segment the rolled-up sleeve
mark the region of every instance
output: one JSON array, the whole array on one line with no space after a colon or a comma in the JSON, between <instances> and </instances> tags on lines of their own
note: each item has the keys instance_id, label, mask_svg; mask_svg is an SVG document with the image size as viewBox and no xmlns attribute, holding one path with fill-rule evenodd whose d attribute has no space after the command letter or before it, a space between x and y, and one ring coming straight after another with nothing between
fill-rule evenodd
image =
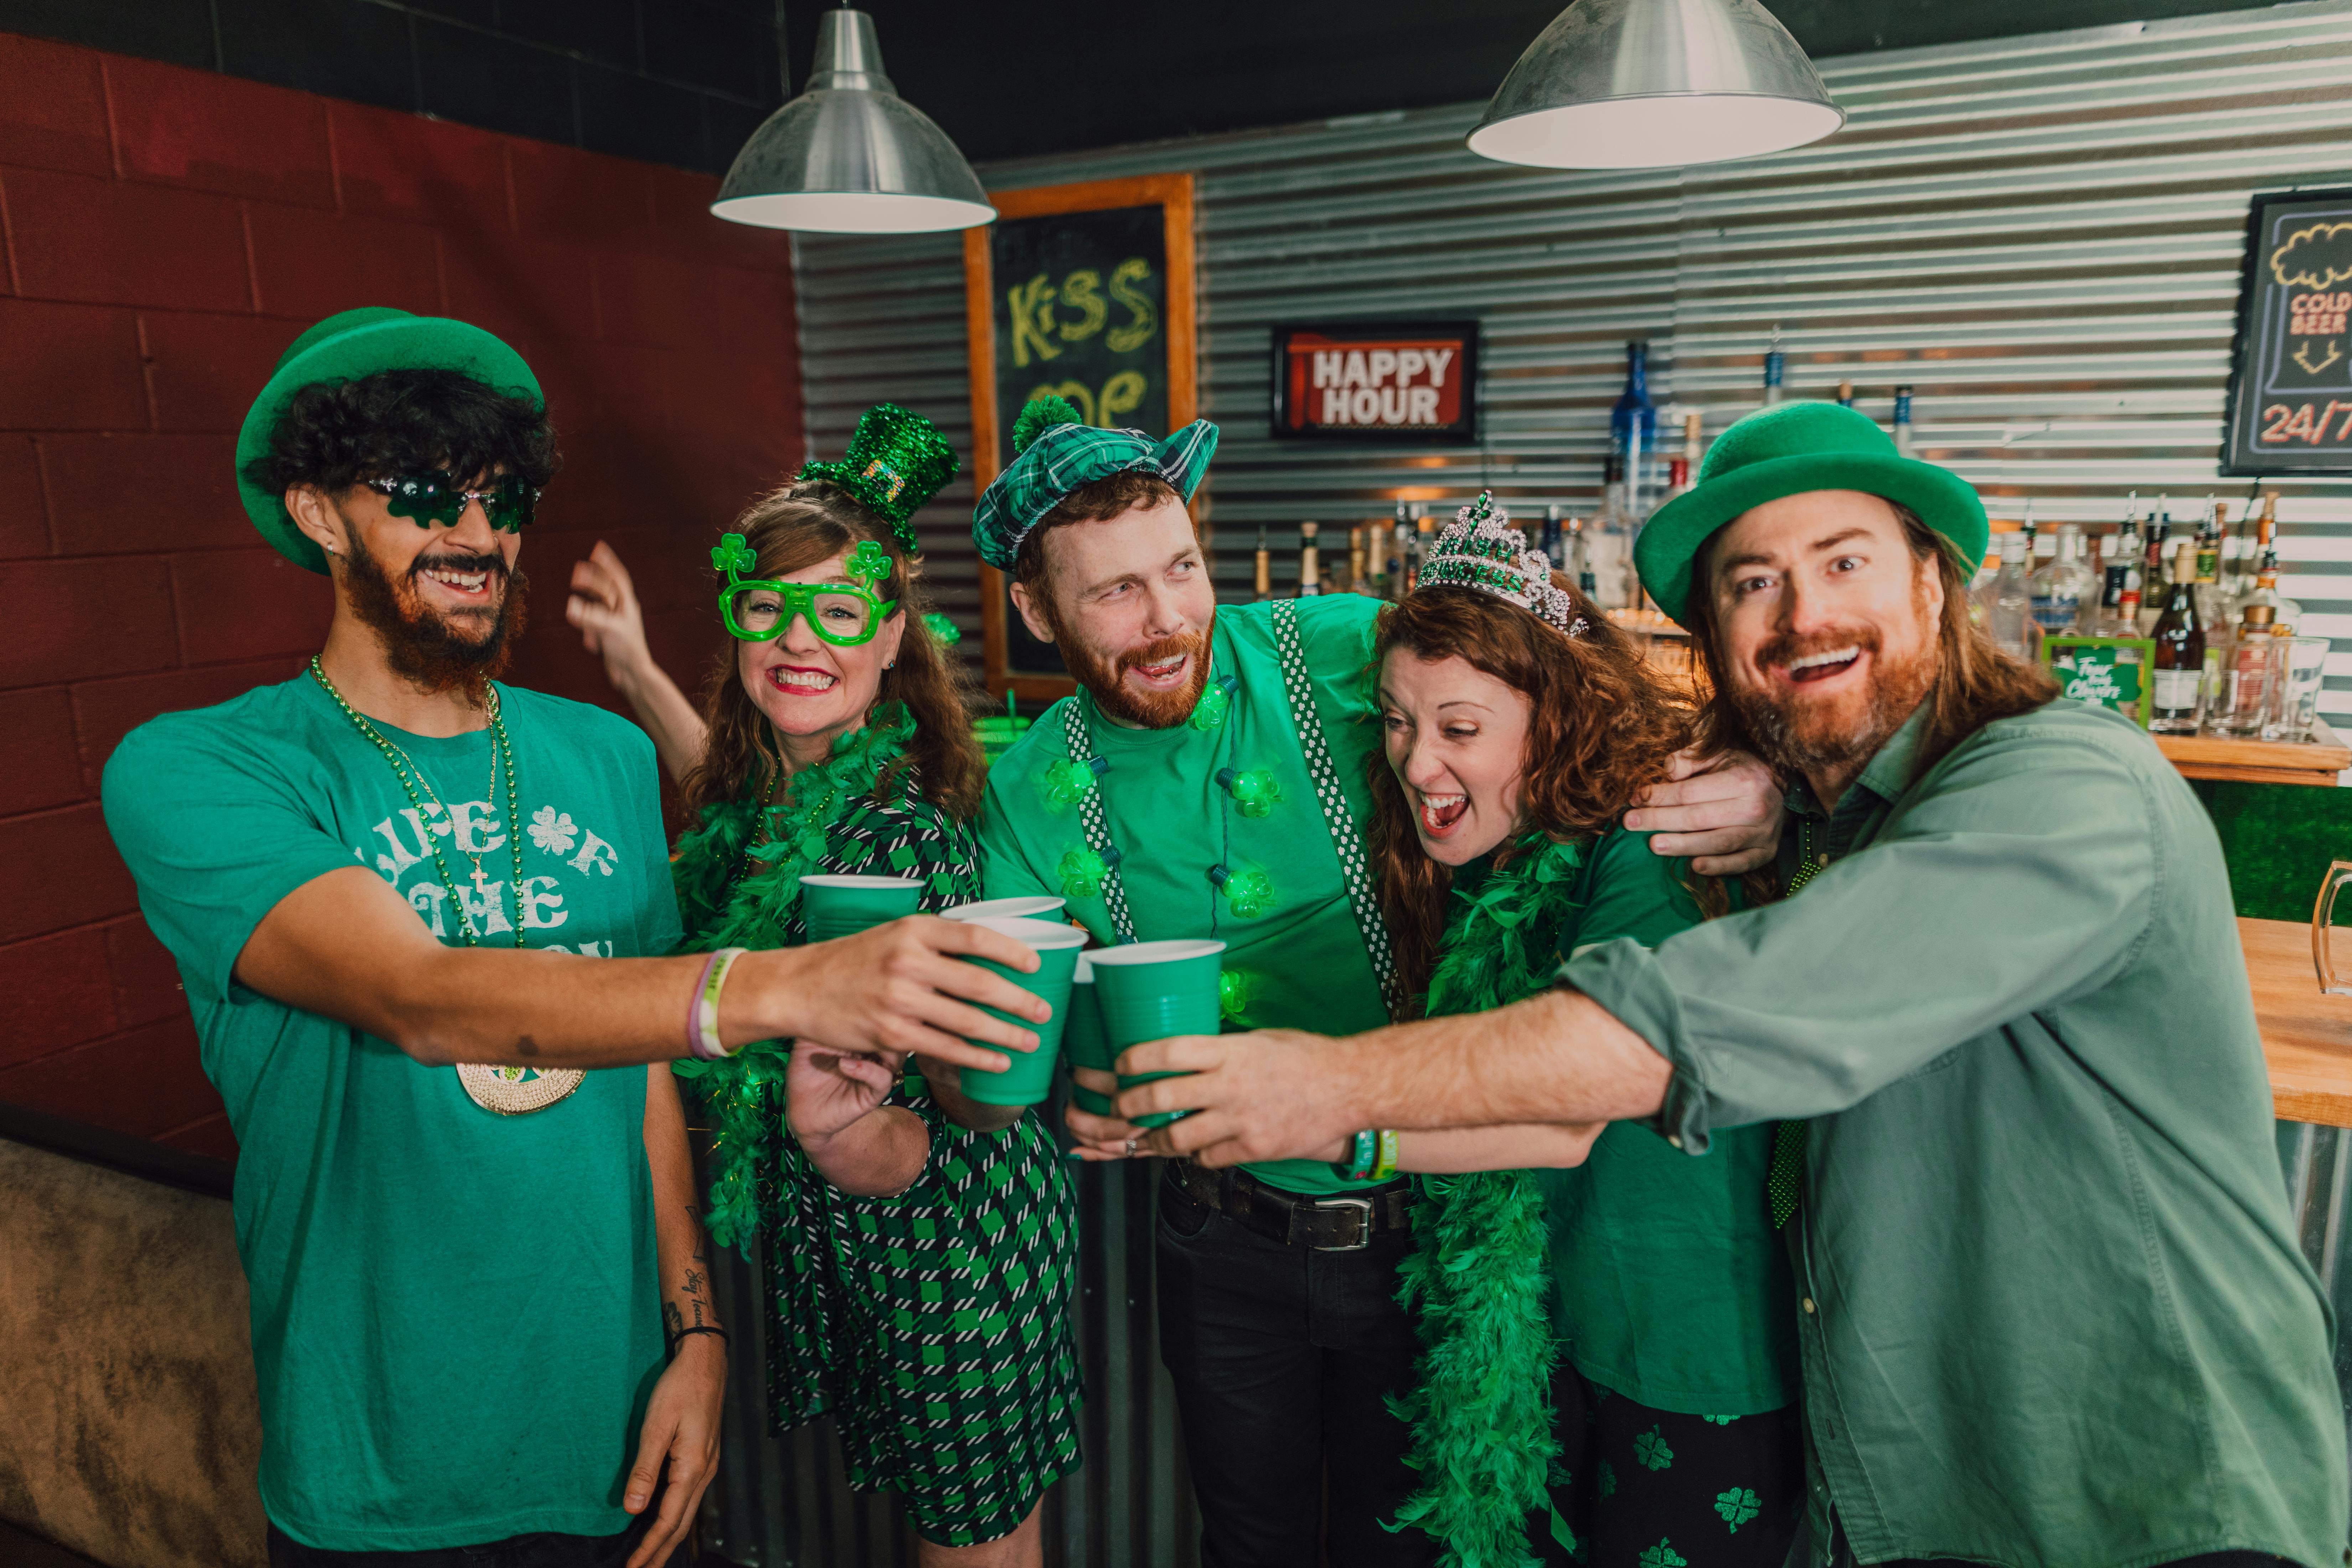
<instances>
[{"instance_id":1,"label":"rolled-up sleeve","mask_svg":"<svg viewBox=\"0 0 2352 1568\"><path fill-rule=\"evenodd\" d=\"M1799 897L1685 931L1650 951L1623 939L1581 953L1562 966L1559 983L1587 994L1649 1042L1675 1068L1658 1126L1691 1154L1705 1152L1713 1128L1838 1112L1968 1040L2108 983L2129 961L2149 928L2158 879L2151 781L2118 748L2146 743L2126 736L2085 738L2079 729L2038 728L2029 721L1965 742L1895 815L1874 843L1820 872Z\"/></svg>"}]
</instances>

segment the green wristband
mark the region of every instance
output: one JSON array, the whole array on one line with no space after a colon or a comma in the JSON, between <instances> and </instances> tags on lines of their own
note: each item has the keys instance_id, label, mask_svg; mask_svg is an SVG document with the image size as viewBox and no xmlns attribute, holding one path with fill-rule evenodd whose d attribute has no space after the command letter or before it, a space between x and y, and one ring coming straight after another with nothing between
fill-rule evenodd
<instances>
[{"instance_id":1,"label":"green wristband","mask_svg":"<svg viewBox=\"0 0 2352 1568\"><path fill-rule=\"evenodd\" d=\"M1401 1135L1394 1130L1381 1130L1377 1135L1377 1160L1370 1174L1371 1180L1384 1182L1396 1175Z\"/></svg>"},{"instance_id":2,"label":"green wristband","mask_svg":"<svg viewBox=\"0 0 2352 1568\"><path fill-rule=\"evenodd\" d=\"M1378 1133L1367 1129L1355 1134L1351 1160L1344 1164L1335 1163L1334 1169L1345 1181L1368 1181L1378 1158Z\"/></svg>"}]
</instances>

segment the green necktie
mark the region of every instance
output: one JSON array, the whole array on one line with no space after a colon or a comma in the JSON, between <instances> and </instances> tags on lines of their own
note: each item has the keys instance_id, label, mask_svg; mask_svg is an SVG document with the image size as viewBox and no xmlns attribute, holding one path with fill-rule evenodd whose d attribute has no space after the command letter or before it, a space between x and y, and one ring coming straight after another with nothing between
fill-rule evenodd
<instances>
[{"instance_id":1,"label":"green necktie","mask_svg":"<svg viewBox=\"0 0 2352 1568\"><path fill-rule=\"evenodd\" d=\"M1801 1192L1807 1146L1807 1121L1784 1120L1776 1125L1766 1187L1773 1227L1782 1230L1798 1207ZM1828 861L1825 854L1817 858L1811 848L1811 819L1800 818L1801 865L1790 879L1786 897L1794 897Z\"/></svg>"}]
</instances>

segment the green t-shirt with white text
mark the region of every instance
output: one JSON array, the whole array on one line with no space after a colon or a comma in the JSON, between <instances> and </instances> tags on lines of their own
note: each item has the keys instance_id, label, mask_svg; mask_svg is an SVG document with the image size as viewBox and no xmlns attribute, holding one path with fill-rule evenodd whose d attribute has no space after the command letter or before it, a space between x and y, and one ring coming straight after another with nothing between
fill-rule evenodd
<instances>
[{"instance_id":1,"label":"green t-shirt with white text","mask_svg":"<svg viewBox=\"0 0 2352 1568\"><path fill-rule=\"evenodd\" d=\"M1299 1028L1339 1037L1381 1026L1389 1021L1287 702L1270 618L1273 604L1220 606L1213 634L1212 679L1238 678L1225 720L1210 729L1132 730L1105 721L1086 695L1064 700L1083 703L1095 751L1109 763L1098 784L1136 939L1216 938L1229 944L1220 961L1243 997L1228 1026ZM1087 847L1078 806L1055 805L1042 787L1046 768L1068 756L1061 703L1054 706L991 768L981 839L987 897L1064 892L1058 868L1065 853ZM1338 594L1296 601L1306 665L1353 832L1371 819L1366 769L1381 745L1366 678L1380 600ZM1354 1187L1320 1161L1289 1160L1246 1167L1262 1179L1290 1191L1320 1194ZM1241 919L1210 876L1219 864L1233 871L1262 870L1271 881L1275 900L1264 913ZM1265 816L1245 816L1218 773L1272 771L1280 799ZM1066 911L1103 944L1118 941L1103 898L1070 898Z\"/></svg>"},{"instance_id":2,"label":"green t-shirt with white text","mask_svg":"<svg viewBox=\"0 0 2352 1568\"><path fill-rule=\"evenodd\" d=\"M384 1040L257 994L231 977L255 926L289 892L325 873L359 864L390 881L445 943L458 942L456 913L428 849L435 842L492 946L510 945L518 921L530 948L604 957L660 955L679 937L649 741L636 728L599 709L500 685L523 831L521 882L516 886L503 784L490 795L490 732L436 739L378 727L412 758L442 803L413 804L386 760L307 674L204 710L167 714L131 732L107 764L102 793L108 826L137 880L142 913L178 963L209 1076L223 1096L239 1148L233 1213L247 1277L264 1434L259 1485L268 1516L296 1542L331 1551L421 1551L540 1531L614 1535L632 1521L619 1505L646 1397L665 1360L645 1140L646 1068L593 1071L569 1098L530 1115L501 1116L474 1104L453 1068L424 1067Z\"/></svg>"}]
</instances>

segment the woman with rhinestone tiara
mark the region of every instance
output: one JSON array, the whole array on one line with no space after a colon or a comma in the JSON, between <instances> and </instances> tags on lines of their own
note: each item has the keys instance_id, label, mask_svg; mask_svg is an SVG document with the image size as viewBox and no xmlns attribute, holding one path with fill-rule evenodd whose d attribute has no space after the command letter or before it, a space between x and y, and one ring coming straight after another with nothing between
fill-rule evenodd
<instances>
[{"instance_id":1,"label":"woman with rhinestone tiara","mask_svg":"<svg viewBox=\"0 0 2352 1568\"><path fill-rule=\"evenodd\" d=\"M1740 1128L1704 1158L1687 1158L1643 1124L1614 1123L1583 1153L1582 1138L1562 1127L1360 1134L1401 1169L1426 1173L1413 1219L1417 1252L1401 1269L1423 1342L1419 1385L1406 1402L1423 1485L1402 1513L1444 1543L1445 1563L1780 1564L1791 1538L1802 1489L1791 1281L1766 1198L1772 1129ZM1372 763L1373 852L1400 966L1427 1015L1484 1011L1539 992L1572 952L1616 940L1655 943L1769 888L1720 883L1653 853L1622 816L1693 737L1695 709L1604 616L1555 575L1485 494L1441 535L1412 595L1382 614L1373 653L1385 755Z\"/></svg>"},{"instance_id":2,"label":"woman with rhinestone tiara","mask_svg":"<svg viewBox=\"0 0 2352 1568\"><path fill-rule=\"evenodd\" d=\"M900 1492L928 1568L1041 1563L1037 1506L1045 1488L1076 1467L1079 1385L1067 1312L1076 1254L1072 1196L1051 1136L1035 1115L965 1100L950 1069L924 1060L902 1081L896 1064L772 1042L721 1062L676 1064L701 1092L717 1133L709 1224L722 1244L762 1241L772 1417L781 1428L829 1410L837 1417L851 1485ZM885 404L864 416L843 462L808 464L795 481L752 504L712 552L728 648L697 710L651 659L628 574L606 545L576 570L567 615L638 713L701 823L677 844L674 874L688 951L797 945L806 940L797 878L813 871L921 879L928 911L980 897L972 823L982 797L983 762L964 706L964 680L909 565L919 550L911 514L956 472L956 457L931 424Z\"/></svg>"}]
</instances>

